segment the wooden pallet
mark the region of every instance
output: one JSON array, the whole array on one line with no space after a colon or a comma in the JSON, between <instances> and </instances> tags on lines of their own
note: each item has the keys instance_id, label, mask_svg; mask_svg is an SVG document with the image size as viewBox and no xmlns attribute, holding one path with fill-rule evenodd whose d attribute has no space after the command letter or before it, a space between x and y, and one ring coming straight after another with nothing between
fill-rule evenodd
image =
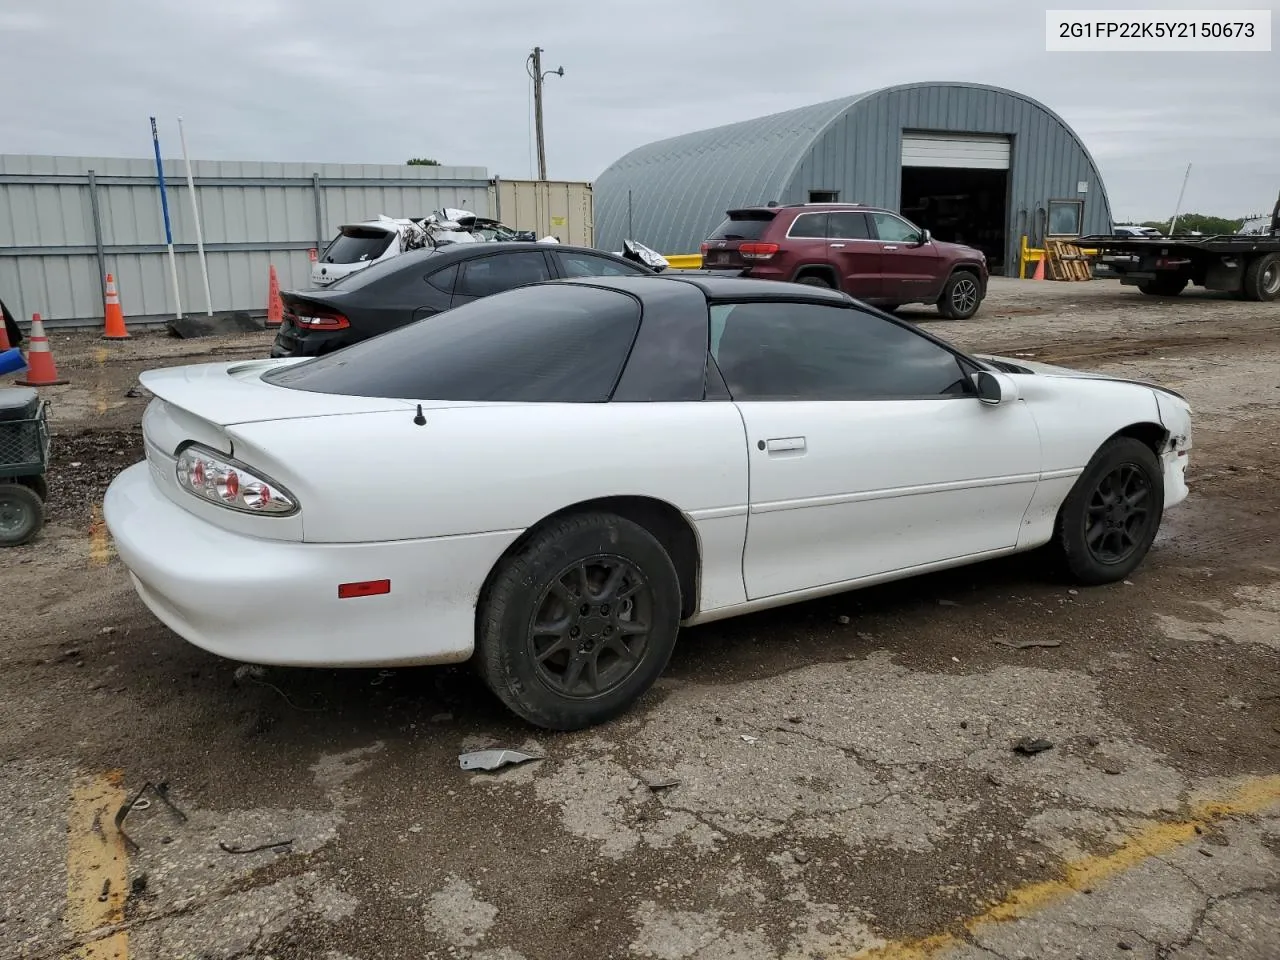
<instances>
[{"instance_id":1,"label":"wooden pallet","mask_svg":"<svg viewBox=\"0 0 1280 960\"><path fill-rule=\"evenodd\" d=\"M1093 279L1090 259L1081 248L1068 241L1048 239L1045 241L1046 261L1046 279L1066 281L1085 281Z\"/></svg>"}]
</instances>

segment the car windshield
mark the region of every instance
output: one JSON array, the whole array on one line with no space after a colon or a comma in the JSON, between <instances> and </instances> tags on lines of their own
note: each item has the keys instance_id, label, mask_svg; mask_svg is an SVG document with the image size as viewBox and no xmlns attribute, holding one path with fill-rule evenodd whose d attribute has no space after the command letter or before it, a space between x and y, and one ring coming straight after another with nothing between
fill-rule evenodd
<instances>
[{"instance_id":1,"label":"car windshield","mask_svg":"<svg viewBox=\"0 0 1280 960\"><path fill-rule=\"evenodd\" d=\"M389 246L395 234L379 228L345 227L329 246L320 260L325 263L346 264L372 261L383 254Z\"/></svg>"},{"instance_id":2,"label":"car windshield","mask_svg":"<svg viewBox=\"0 0 1280 960\"><path fill-rule=\"evenodd\" d=\"M640 325L641 307L634 297L614 290L561 282L530 286L486 297L318 358L264 373L262 381L286 388L327 394L417 400L529 402L604 402L610 398Z\"/></svg>"},{"instance_id":3,"label":"car windshield","mask_svg":"<svg viewBox=\"0 0 1280 960\"><path fill-rule=\"evenodd\" d=\"M773 219L773 214L746 212L736 212L731 214L708 236L708 240L755 240L762 236L764 232Z\"/></svg>"}]
</instances>

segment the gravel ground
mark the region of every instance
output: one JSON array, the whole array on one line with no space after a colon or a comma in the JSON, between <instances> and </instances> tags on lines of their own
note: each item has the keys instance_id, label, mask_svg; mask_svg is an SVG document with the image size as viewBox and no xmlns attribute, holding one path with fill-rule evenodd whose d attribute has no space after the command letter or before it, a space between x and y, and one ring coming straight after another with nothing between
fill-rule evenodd
<instances>
[{"instance_id":1,"label":"gravel ground","mask_svg":"<svg viewBox=\"0 0 1280 960\"><path fill-rule=\"evenodd\" d=\"M852 957L1280 957L1280 497L1280 305L1242 303L1203 293L1155 301L1112 283L997 282L977 319L953 324L910 308L903 315L967 347L1164 382L1189 396L1197 415L1189 500L1170 514L1149 560L1127 584L1077 591L1019 557L687 630L665 679L628 717L596 731L550 736L513 722L464 668L342 672L274 670L257 679L178 640L148 613L103 545L97 511L109 478L140 457L142 397L128 395L141 369L266 354L267 334L187 342L149 334L111 345L89 336L55 337L54 359L71 384L51 389L56 443L47 529L38 542L0 555L7 604L0 611L0 829L8 869L0 877L0 958L62 957L87 939L81 899L119 909L114 932L98 930L93 956L163 960L640 957L705 960ZM137 847L112 861L86 795L119 799L149 782L167 781L184 821L155 799L126 820ZM458 770L458 751L486 745L522 747L547 759L485 776ZM1009 749L1022 736L1049 739L1054 748L1026 757ZM680 781L657 791L644 784L655 775Z\"/></svg>"}]
</instances>

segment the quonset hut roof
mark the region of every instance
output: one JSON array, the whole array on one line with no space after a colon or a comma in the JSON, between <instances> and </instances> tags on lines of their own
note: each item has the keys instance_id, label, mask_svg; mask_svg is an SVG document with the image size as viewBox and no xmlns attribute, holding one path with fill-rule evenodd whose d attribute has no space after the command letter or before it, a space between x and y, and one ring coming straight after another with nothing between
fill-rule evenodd
<instances>
[{"instance_id":1,"label":"quonset hut roof","mask_svg":"<svg viewBox=\"0 0 1280 960\"><path fill-rule=\"evenodd\" d=\"M717 218L732 204L763 203L778 198L809 146L827 127L867 94L860 94L665 139L635 149L609 166L593 184L595 234L615 246L628 237L670 253L691 251L668 249L672 235L703 234L716 225L707 221L708 213Z\"/></svg>"},{"instance_id":2,"label":"quonset hut roof","mask_svg":"<svg viewBox=\"0 0 1280 960\"><path fill-rule=\"evenodd\" d=\"M949 82L930 82L897 85L662 140L636 148L609 166L592 185L596 243L604 249L617 249L628 236L668 254L696 252L698 244L732 206L805 201L815 167L836 168L840 175L821 178L845 188L841 198L896 207L900 179L899 128L1016 134L1014 143L1022 158L1022 172L1015 177L1015 204L1036 204L1052 196L1075 196L1077 180L1091 180L1096 201L1088 217L1098 216L1097 230L1105 230L1111 210L1095 162L1069 126L1053 111L1024 94L994 86Z\"/></svg>"}]
</instances>

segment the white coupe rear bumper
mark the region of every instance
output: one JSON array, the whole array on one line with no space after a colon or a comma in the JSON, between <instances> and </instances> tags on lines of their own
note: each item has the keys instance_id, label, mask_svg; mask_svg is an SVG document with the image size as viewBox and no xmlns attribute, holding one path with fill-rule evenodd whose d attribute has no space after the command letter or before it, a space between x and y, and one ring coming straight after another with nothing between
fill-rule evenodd
<instances>
[{"instance_id":1,"label":"white coupe rear bumper","mask_svg":"<svg viewBox=\"0 0 1280 960\"><path fill-rule=\"evenodd\" d=\"M519 532L511 531L432 539L350 544L316 544L259 539L224 530L180 508L155 486L145 461L125 470L111 484L104 500L104 517L120 557L129 570L139 596L159 619L190 643L227 658L258 664L329 667L366 667L459 662L470 658L474 644L475 601L488 571ZM389 593L339 599L339 584L390 579Z\"/></svg>"}]
</instances>

